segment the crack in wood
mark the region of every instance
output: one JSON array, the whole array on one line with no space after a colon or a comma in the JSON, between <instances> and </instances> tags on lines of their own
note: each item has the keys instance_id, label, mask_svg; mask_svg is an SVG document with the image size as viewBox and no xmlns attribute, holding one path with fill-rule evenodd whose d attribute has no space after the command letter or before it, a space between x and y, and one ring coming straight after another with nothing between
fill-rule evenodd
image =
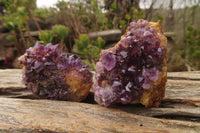
<instances>
[{"instance_id":1,"label":"crack in wood","mask_svg":"<svg viewBox=\"0 0 200 133\"><path fill-rule=\"evenodd\" d=\"M166 87L166 91L165 98L162 102L159 108L151 107L153 108L146 108L140 104L129 105L117 104L110 106L112 107L107 108L99 106L94 100L94 93L90 92L87 98L83 101L81 103L64 101L40 99L36 98L27 90L25 86L21 84L21 78L14 78L21 76L21 70L14 70L0 70L0 118L0 132L14 131L18 132L22 131L33 132L57 132L76 131L85 132L89 131L98 132L125 132L132 131L134 126L135 132L169 132L167 131L178 132L188 131L196 132L200 131L200 72L186 72L168 73L168 81ZM21 122L26 122L30 124L28 128L23 123ZM88 130L80 130L79 125L85 126L81 127ZM41 122L45 122L51 126L48 127ZM68 125L69 129L63 128L64 125ZM57 124L59 131L55 129ZM19 125L23 125L18 128L15 127ZM5 127L9 128L4 129ZM115 127L119 127L119 129Z\"/></svg>"}]
</instances>

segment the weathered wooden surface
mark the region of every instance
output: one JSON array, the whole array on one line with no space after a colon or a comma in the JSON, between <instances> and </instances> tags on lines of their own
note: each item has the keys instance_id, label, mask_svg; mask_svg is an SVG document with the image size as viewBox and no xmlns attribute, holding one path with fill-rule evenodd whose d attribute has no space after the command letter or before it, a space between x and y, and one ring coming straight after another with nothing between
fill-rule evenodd
<instances>
[{"instance_id":1,"label":"weathered wooden surface","mask_svg":"<svg viewBox=\"0 0 200 133\"><path fill-rule=\"evenodd\" d=\"M109 30L97 32L91 32L87 35L89 36L90 40L95 40L99 37L101 37L106 41L114 42L118 42L120 40L122 33L121 35L121 30L117 29L113 30Z\"/></svg>"},{"instance_id":2,"label":"weathered wooden surface","mask_svg":"<svg viewBox=\"0 0 200 133\"><path fill-rule=\"evenodd\" d=\"M1 90L6 89L6 90L13 89L23 89L26 87L22 84L21 79L22 81L22 70L20 69L4 69L6 70L0 69L0 88Z\"/></svg>"},{"instance_id":3,"label":"weathered wooden surface","mask_svg":"<svg viewBox=\"0 0 200 133\"><path fill-rule=\"evenodd\" d=\"M173 32L165 32L164 34L167 38L176 36L177 35Z\"/></svg>"},{"instance_id":4,"label":"weathered wooden surface","mask_svg":"<svg viewBox=\"0 0 200 133\"><path fill-rule=\"evenodd\" d=\"M200 131L200 123L189 122L185 122L172 120L165 120L136 115L117 110L117 109L106 108L98 105L94 105L82 103L69 102L65 101L39 100L31 100L4 98L0 98L0 128L4 129L13 128L41 129L45 130L58 131L67 131L102 132L106 132L110 131L115 132L142 132L146 131L153 132L178 131L182 132L185 131Z\"/></svg>"},{"instance_id":5,"label":"weathered wooden surface","mask_svg":"<svg viewBox=\"0 0 200 133\"><path fill-rule=\"evenodd\" d=\"M200 71L192 71L190 72L174 72L168 73L168 79L172 79L185 80L196 80L200 81Z\"/></svg>"},{"instance_id":6,"label":"weathered wooden surface","mask_svg":"<svg viewBox=\"0 0 200 133\"><path fill-rule=\"evenodd\" d=\"M92 40L96 40L99 36L100 37L104 38L104 40L109 41L119 41L122 34L120 29L116 29L112 30L108 30L97 32L91 32L88 34L90 39ZM38 37L40 33L40 31L36 31L32 31L30 32L31 36L36 37ZM170 37L176 36L175 35L175 33L173 32L165 32L164 35L169 38ZM25 32L24 35L26 37L28 37L28 32ZM45 32L43 31L41 31L41 32Z\"/></svg>"},{"instance_id":7,"label":"weathered wooden surface","mask_svg":"<svg viewBox=\"0 0 200 133\"><path fill-rule=\"evenodd\" d=\"M101 37L106 41L116 42L120 40L121 36L121 30L119 29L115 29L113 30L109 30L97 32L92 32L88 33L88 35L90 39L91 40L95 40L99 37ZM31 36L36 37L38 37L40 33L40 31L32 31L30 32ZM28 37L28 33L26 32L24 33L25 37Z\"/></svg>"},{"instance_id":8,"label":"weathered wooden surface","mask_svg":"<svg viewBox=\"0 0 200 133\"><path fill-rule=\"evenodd\" d=\"M141 104L133 105L128 105L116 104L109 108L107 108L94 104L92 93L84 102L80 103L64 101L46 100L42 100L34 98L29 91L27 91L25 86L21 84L21 70L17 70L15 69L11 70L0 70L0 132L23 132L21 131L30 132L50 132L54 131L59 132L182 132L200 132L200 72L186 72L168 73L168 80L166 90L166 96L159 108L145 108Z\"/></svg>"}]
</instances>

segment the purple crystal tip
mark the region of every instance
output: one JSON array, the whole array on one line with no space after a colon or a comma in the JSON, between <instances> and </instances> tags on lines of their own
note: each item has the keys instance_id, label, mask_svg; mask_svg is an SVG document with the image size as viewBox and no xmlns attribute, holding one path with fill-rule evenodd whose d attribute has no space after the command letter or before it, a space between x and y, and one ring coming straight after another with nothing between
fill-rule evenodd
<instances>
[{"instance_id":1,"label":"purple crystal tip","mask_svg":"<svg viewBox=\"0 0 200 133\"><path fill-rule=\"evenodd\" d=\"M136 22L131 22L127 29L126 33L121 40L115 47L108 50L102 51L99 61L96 66L96 72L94 82L95 99L97 103L105 106L109 106L111 104L116 102L120 102L124 104L138 102L142 95L144 90L148 90L152 87L153 83L159 80L159 74L162 70L165 63L164 61L166 52L166 47L161 46L161 41L160 36L154 27L151 26L148 21L144 20L139 20Z\"/></svg>"},{"instance_id":2,"label":"purple crystal tip","mask_svg":"<svg viewBox=\"0 0 200 133\"><path fill-rule=\"evenodd\" d=\"M61 46L57 45L48 44L45 46L36 42L35 46L30 48L26 50L26 53L19 58L20 63L24 65L23 82L27 87L36 96L42 98L58 99L65 100L81 101L86 97L89 92L90 88L92 84L92 74L89 69L89 66L83 64L80 58L78 58L74 55L69 56L65 53L61 53L60 47ZM78 84L83 87L81 89Z\"/></svg>"}]
</instances>

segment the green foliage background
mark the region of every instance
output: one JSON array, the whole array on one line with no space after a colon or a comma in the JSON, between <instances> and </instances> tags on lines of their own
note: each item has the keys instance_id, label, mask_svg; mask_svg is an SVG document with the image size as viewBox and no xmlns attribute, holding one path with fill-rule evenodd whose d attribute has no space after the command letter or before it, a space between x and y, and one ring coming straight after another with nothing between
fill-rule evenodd
<instances>
[{"instance_id":1,"label":"green foliage background","mask_svg":"<svg viewBox=\"0 0 200 133\"><path fill-rule=\"evenodd\" d=\"M180 50L182 54L182 56L185 60L188 63L192 66L197 67L195 68L200 69L200 31L196 29L191 25L188 25L187 28L187 33L185 37L183 39L184 46L180 47Z\"/></svg>"},{"instance_id":2,"label":"green foliage background","mask_svg":"<svg viewBox=\"0 0 200 133\"><path fill-rule=\"evenodd\" d=\"M7 28L12 34L7 37L7 39L13 42L18 51L19 55L24 53L25 49L29 47L34 45L36 41L44 44L51 43L59 43L63 48L64 52L70 52L78 54L82 59L94 69L95 69L95 64L98 59L100 51L103 49L106 43L101 37L94 41L90 40L89 41L88 32L107 30L120 28L123 34L131 21L136 21L144 18L148 19L147 15L149 10L140 9L138 5L139 4L131 5L129 0L117 1L119 0L103 0L106 2L104 6L97 0L73 0L67 2L63 0L59 0L54 7L46 8L36 8L36 0L1 0L0 2L4 3L6 7L6 13L0 15L0 21L2 22L2 26ZM180 48L176 52L181 56L185 63L200 70L200 32L192 22L191 25L186 24L184 28L182 26L183 32L186 28L188 32L184 32L184 36L181 36L181 42L178 43L176 47ZM29 21L32 19L37 27L37 29L40 33L38 38L31 37L30 31L30 26ZM154 17L153 21L156 21L164 25L166 17L158 10L158 15ZM191 13L194 11L192 7L185 10L185 16L191 16ZM200 12L200 7L198 4L196 8L196 13ZM40 24L41 21L48 27L43 28ZM198 22L200 17L194 17ZM181 18L177 16L174 20ZM157 11L156 9L152 11ZM183 34L180 33L176 35Z\"/></svg>"},{"instance_id":3,"label":"green foliage background","mask_svg":"<svg viewBox=\"0 0 200 133\"><path fill-rule=\"evenodd\" d=\"M105 41L100 37L98 37L96 41L92 40L93 41L90 41L88 35L86 34L80 34L79 37L79 39L75 39L76 48L75 46L74 48L74 52L78 53L83 59L86 59L82 62L85 64L89 64L92 69L95 70L95 65L99 57L99 55L101 51L105 44Z\"/></svg>"}]
</instances>

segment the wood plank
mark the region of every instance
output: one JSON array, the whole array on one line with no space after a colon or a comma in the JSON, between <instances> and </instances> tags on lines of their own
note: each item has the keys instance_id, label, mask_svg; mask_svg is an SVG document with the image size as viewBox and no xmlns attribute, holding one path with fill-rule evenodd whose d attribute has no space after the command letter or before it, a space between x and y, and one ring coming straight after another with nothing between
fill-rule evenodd
<instances>
[{"instance_id":1,"label":"wood plank","mask_svg":"<svg viewBox=\"0 0 200 133\"><path fill-rule=\"evenodd\" d=\"M173 120L169 120L146 117L128 113L114 109L110 108L106 108L99 105L95 105L83 103L70 102L64 101L42 100L29 100L9 98L0 98L0 128L6 131L11 129L23 129L51 131L64 132L127 132L152 132L150 133L157 132L196 132L200 131L200 123L189 122Z\"/></svg>"},{"instance_id":2,"label":"wood plank","mask_svg":"<svg viewBox=\"0 0 200 133\"><path fill-rule=\"evenodd\" d=\"M1 90L6 89L21 89L26 87L22 84L22 70L20 69L0 69L0 88Z\"/></svg>"},{"instance_id":3,"label":"wood plank","mask_svg":"<svg viewBox=\"0 0 200 133\"><path fill-rule=\"evenodd\" d=\"M121 104L113 105L112 108L117 110L120 111L120 110L127 113L131 115L135 114L145 116L166 119L170 119L185 121L183 122L189 121L195 123L200 123L200 84L199 75L198 75L200 72L184 72L178 73L180 72L176 73L168 73L169 78L167 83L166 90L166 94L165 98L161 104L159 108L144 108L144 106L136 104L137 105L123 105ZM11 69L13 70L0 70L0 97L19 98L26 100L24 101L29 101L26 99L34 99L40 101L32 96L30 92L26 90L25 86L21 84L21 70L15 70ZM84 102L95 104L92 92L90 95ZM57 101L53 104L57 104L61 101ZM15 128L15 130L21 130L16 128ZM18 78L13 78L15 77L20 77ZM99 105L95 105L93 106L97 106ZM81 105L79 106L82 106L82 102ZM45 101L48 102L48 100ZM21 90L20 88L21 85ZM28 130L30 129L29 127Z\"/></svg>"},{"instance_id":4,"label":"wood plank","mask_svg":"<svg viewBox=\"0 0 200 133\"><path fill-rule=\"evenodd\" d=\"M27 92L26 86L22 84L22 70L20 69L3 69L1 70L0 71L0 96L7 97L19 97L17 96L21 97L25 95L30 95L32 97L30 92L28 90Z\"/></svg>"},{"instance_id":5,"label":"wood plank","mask_svg":"<svg viewBox=\"0 0 200 133\"><path fill-rule=\"evenodd\" d=\"M116 41L116 42L120 40L121 34L121 30L119 29L116 29L112 30L108 30L97 32L90 32L89 34L89 38L92 40L96 40L99 36L104 38L104 40L109 41ZM167 38L171 37L175 37L173 36L177 35L173 32L165 32L164 34ZM31 33L30 31L31 36L36 37L38 37L40 33L40 31L31 31ZM28 38L29 36L27 31L26 33L25 31L24 36ZM41 31L41 32L44 32L44 30Z\"/></svg>"},{"instance_id":6,"label":"wood plank","mask_svg":"<svg viewBox=\"0 0 200 133\"><path fill-rule=\"evenodd\" d=\"M116 42L120 40L121 36L121 30L119 29L115 29L111 30L107 30L103 31L93 32L88 33L89 39L91 40L95 40L99 37L102 37L106 42L108 41L112 42ZM36 37L38 37L40 33L40 31L32 31L30 32L31 36ZM25 32L24 35L26 37L28 37L28 32ZM43 30L42 32L44 32Z\"/></svg>"},{"instance_id":7,"label":"wood plank","mask_svg":"<svg viewBox=\"0 0 200 133\"><path fill-rule=\"evenodd\" d=\"M176 102L183 102L193 104L197 106L200 106L200 80L196 81L190 80L168 80L167 83L165 97L166 100L172 100Z\"/></svg>"},{"instance_id":8,"label":"wood plank","mask_svg":"<svg viewBox=\"0 0 200 133\"><path fill-rule=\"evenodd\" d=\"M175 37L177 35L173 32L165 32L164 34L167 38L171 37Z\"/></svg>"},{"instance_id":9,"label":"wood plank","mask_svg":"<svg viewBox=\"0 0 200 133\"><path fill-rule=\"evenodd\" d=\"M194 104L199 105L200 101L200 95L199 97L200 91L200 72L172 72L167 74L169 78L166 87L166 92L165 99L168 100L173 100L178 101L184 100L190 102L194 102ZM21 83L22 75L22 70L20 69L7 69L5 70L0 70L0 91L2 92L6 92L13 93L13 95L16 95L16 93L21 91L22 94L26 87ZM178 80L177 79L177 78L182 78ZM27 94L27 91L24 92ZM184 79L187 78L187 80Z\"/></svg>"},{"instance_id":10,"label":"wood plank","mask_svg":"<svg viewBox=\"0 0 200 133\"><path fill-rule=\"evenodd\" d=\"M193 71L189 72L168 72L168 73L167 76L168 74L168 79L181 80L199 80L200 82L200 71Z\"/></svg>"},{"instance_id":11,"label":"wood plank","mask_svg":"<svg viewBox=\"0 0 200 133\"><path fill-rule=\"evenodd\" d=\"M91 40L95 40L99 37L102 37L106 42L110 41L111 42L118 42L120 40L121 36L121 30L117 29L113 29L115 30L109 30L97 32L90 32L88 35L90 39Z\"/></svg>"},{"instance_id":12,"label":"wood plank","mask_svg":"<svg viewBox=\"0 0 200 133\"><path fill-rule=\"evenodd\" d=\"M113 105L113 108L124 111L128 113L136 114L144 116L148 116L157 118L168 119L178 120L185 121L190 121L200 123L200 107L197 107L193 105L179 102L175 103L171 101L169 101L163 100L163 101L160 106L161 107L144 108L143 106L139 105L123 105L121 104Z\"/></svg>"}]
</instances>

